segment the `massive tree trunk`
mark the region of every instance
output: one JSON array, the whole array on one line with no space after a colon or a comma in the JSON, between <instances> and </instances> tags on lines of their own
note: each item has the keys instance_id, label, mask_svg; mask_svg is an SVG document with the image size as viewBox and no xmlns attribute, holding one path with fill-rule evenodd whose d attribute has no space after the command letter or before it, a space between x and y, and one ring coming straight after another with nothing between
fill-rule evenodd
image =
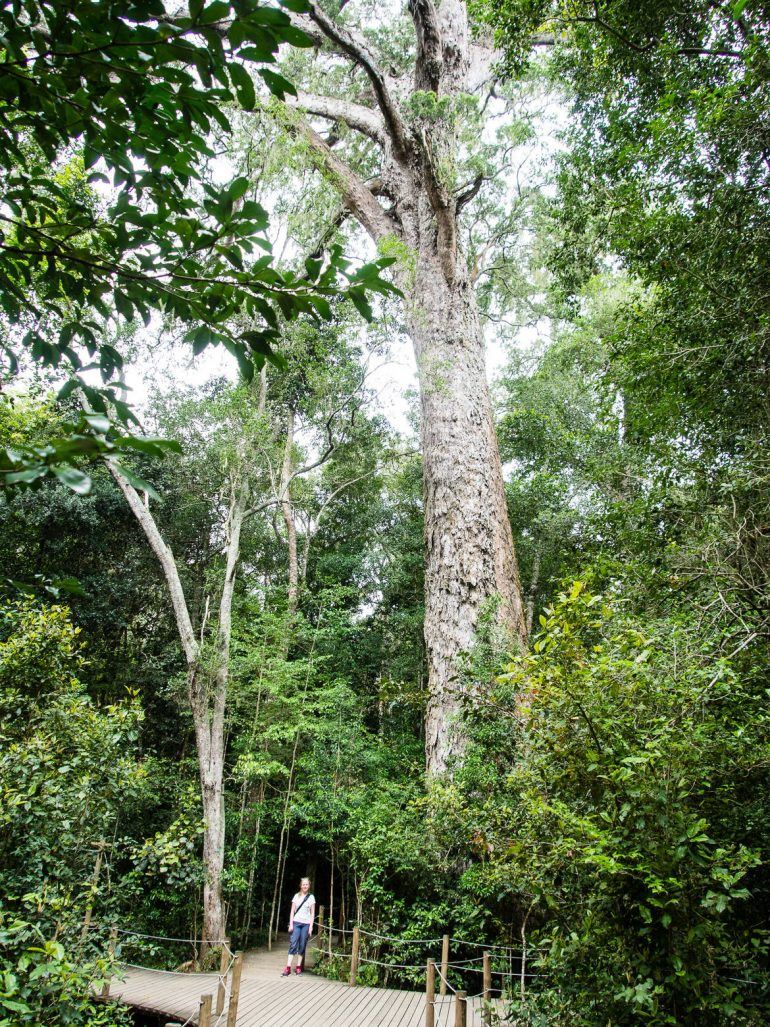
<instances>
[{"instance_id":1,"label":"massive tree trunk","mask_svg":"<svg viewBox=\"0 0 770 1027\"><path fill-rule=\"evenodd\" d=\"M311 115L344 123L374 143L380 151L380 173L375 186L359 177L308 121L295 123L317 166L339 190L345 206L376 242L399 239L406 256L396 274L405 297L408 324L418 364L421 399L426 551L426 602L425 635L429 666L429 699L426 717L426 764L429 774L443 773L452 757L462 753L463 737L456 724L461 656L472 647L483 608L496 602L498 622L514 643L526 638L525 618L484 363L484 352L475 295L458 241L458 219L463 206L477 193L480 183L463 190L452 187L451 174L458 148L453 113L442 113L434 103L454 100L473 90L471 44L466 8L462 0L411 0L409 8L415 28L416 52L412 81L394 81L380 66L367 38L328 16L315 2L297 21L325 49L358 66L369 80L369 102L300 93L297 105ZM408 99L414 97L419 102L409 111ZM417 108L429 111L424 117L414 115ZM489 54L481 57L488 71Z\"/></svg>"},{"instance_id":2,"label":"massive tree trunk","mask_svg":"<svg viewBox=\"0 0 770 1027\"><path fill-rule=\"evenodd\" d=\"M484 603L497 603L497 620L511 642L523 637L524 618L511 529L507 511L501 465L485 371L484 348L472 288L461 268L453 283L448 283L430 254L419 262L409 325L418 363L421 403L421 432L424 468L426 575L424 627L429 665L429 696L425 729L426 764L433 774L445 769L448 760L462 752L463 736L458 724L458 656L471 649Z\"/></svg>"}]
</instances>

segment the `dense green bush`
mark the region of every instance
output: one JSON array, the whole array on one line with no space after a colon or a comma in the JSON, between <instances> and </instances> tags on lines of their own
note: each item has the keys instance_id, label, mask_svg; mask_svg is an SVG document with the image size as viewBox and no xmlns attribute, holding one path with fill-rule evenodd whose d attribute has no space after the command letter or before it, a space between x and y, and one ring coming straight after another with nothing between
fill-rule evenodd
<instances>
[{"instance_id":1,"label":"dense green bush","mask_svg":"<svg viewBox=\"0 0 770 1027\"><path fill-rule=\"evenodd\" d=\"M766 654L751 634L738 641L702 633L692 613L649 624L632 615L618 596L606 601L576 582L544 611L531 652L509 665L489 703L474 710L476 742L460 778L461 821L473 823L484 854L472 872L489 891L512 892L521 904L535 943L540 946L537 995L528 1006L535 1023L538 1010L558 1024L760 1024L770 1008L770 984L766 959L767 933L757 909L766 907L770 813L765 786L770 725L767 709ZM503 729L509 734L503 767L486 759L491 736Z\"/></svg>"},{"instance_id":2,"label":"dense green bush","mask_svg":"<svg viewBox=\"0 0 770 1027\"><path fill-rule=\"evenodd\" d=\"M86 911L97 898L93 880L97 844L111 837L117 807L139 791L143 772L133 753L142 714L134 698L99 708L88 696L79 678L86 666L80 634L63 606L44 607L27 600L5 605L0 612L0 887L3 897L0 913L0 1023L99 1026L126 1023L124 1015L92 1001L89 988L99 988L109 968L104 930L80 938Z\"/></svg>"}]
</instances>

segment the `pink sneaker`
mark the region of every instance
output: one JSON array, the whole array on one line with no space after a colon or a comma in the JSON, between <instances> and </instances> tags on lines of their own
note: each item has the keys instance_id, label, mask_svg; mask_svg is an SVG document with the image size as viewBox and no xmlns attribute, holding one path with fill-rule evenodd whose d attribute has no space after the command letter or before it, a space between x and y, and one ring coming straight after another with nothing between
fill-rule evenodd
<instances>
[{"instance_id":1,"label":"pink sneaker","mask_svg":"<svg viewBox=\"0 0 770 1027\"><path fill-rule=\"evenodd\" d=\"M281 974L282 978L291 975L291 970L289 966L285 967Z\"/></svg>"},{"instance_id":2,"label":"pink sneaker","mask_svg":"<svg viewBox=\"0 0 770 1027\"><path fill-rule=\"evenodd\" d=\"M303 970L302 966L298 965L295 970L295 975L299 975L302 974Z\"/></svg>"}]
</instances>

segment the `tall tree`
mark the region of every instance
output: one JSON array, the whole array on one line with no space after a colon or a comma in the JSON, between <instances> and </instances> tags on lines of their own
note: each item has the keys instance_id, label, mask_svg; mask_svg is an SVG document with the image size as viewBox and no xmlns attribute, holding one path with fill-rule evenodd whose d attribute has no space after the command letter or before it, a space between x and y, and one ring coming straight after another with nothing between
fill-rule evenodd
<instances>
[{"instance_id":1,"label":"tall tree","mask_svg":"<svg viewBox=\"0 0 770 1027\"><path fill-rule=\"evenodd\" d=\"M319 51L305 78L328 93L298 92L297 109L288 114L291 129L307 149L316 167L339 191L346 214L357 220L382 251L400 254L395 274L406 299L406 319L419 369L424 480L426 572L425 634L429 666L429 697L426 721L426 760L429 773L440 773L462 749L462 736L454 726L459 655L472 646L480 613L491 597L497 597L499 621L513 639L525 639L525 621L512 534L507 514L502 471L485 372L484 343L470 263L461 243L461 214L483 185L485 173L464 160L461 133L464 106L480 110L475 100L490 83L492 52L472 41L466 4L458 0L414 0L409 6L406 59L390 46L388 32L404 33L399 20L374 34L355 24L354 5L341 4L334 17L312 2L307 13L293 18L315 41ZM353 131L344 156L336 146L337 132L325 138L315 126L320 117ZM340 63L348 68L352 89L345 90ZM366 167L376 169L376 178L367 177ZM360 159L361 139L368 159Z\"/></svg>"}]
</instances>

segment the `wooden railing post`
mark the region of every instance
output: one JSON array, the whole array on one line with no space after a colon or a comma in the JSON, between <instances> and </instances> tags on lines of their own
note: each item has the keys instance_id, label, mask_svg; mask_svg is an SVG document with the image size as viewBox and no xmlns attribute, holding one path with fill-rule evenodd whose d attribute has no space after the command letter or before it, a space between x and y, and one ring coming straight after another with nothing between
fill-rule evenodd
<instances>
[{"instance_id":1,"label":"wooden railing post","mask_svg":"<svg viewBox=\"0 0 770 1027\"><path fill-rule=\"evenodd\" d=\"M353 927L353 934L351 954L351 961L349 981L350 986L354 986L356 982L359 960L360 937L359 926Z\"/></svg>"},{"instance_id":2,"label":"wooden railing post","mask_svg":"<svg viewBox=\"0 0 770 1027\"><path fill-rule=\"evenodd\" d=\"M230 995L228 1006L228 1013L226 1027L236 1027L236 1023L240 988L243 958L243 953L239 951L235 954L232 973Z\"/></svg>"},{"instance_id":3,"label":"wooden railing post","mask_svg":"<svg viewBox=\"0 0 770 1027\"><path fill-rule=\"evenodd\" d=\"M198 1020L198 1027L211 1027L211 1017L212 997L210 994L201 996L200 1000Z\"/></svg>"},{"instance_id":4,"label":"wooden railing post","mask_svg":"<svg viewBox=\"0 0 770 1027\"><path fill-rule=\"evenodd\" d=\"M219 1017L223 1010L226 991L225 983L230 953L230 941L226 938L221 950L220 963L220 968L219 972L220 976L217 992L217 998L215 1010L216 1017Z\"/></svg>"},{"instance_id":5,"label":"wooden railing post","mask_svg":"<svg viewBox=\"0 0 770 1027\"><path fill-rule=\"evenodd\" d=\"M444 934L442 942L441 979L440 984L440 994L443 998L446 994L447 986L446 982L448 973L449 949L450 935Z\"/></svg>"},{"instance_id":6,"label":"wooden railing post","mask_svg":"<svg viewBox=\"0 0 770 1027\"><path fill-rule=\"evenodd\" d=\"M321 947L322 943L322 937L324 928L325 916L325 906L320 904L317 919L317 933L318 947Z\"/></svg>"},{"instance_id":7,"label":"wooden railing post","mask_svg":"<svg viewBox=\"0 0 770 1027\"><path fill-rule=\"evenodd\" d=\"M112 927L110 931L108 950L110 955L111 960L114 959L117 941L117 927ZM103 985L100 998L105 999L109 998L110 990L110 980L108 979Z\"/></svg>"},{"instance_id":8,"label":"wooden railing post","mask_svg":"<svg viewBox=\"0 0 770 1027\"><path fill-rule=\"evenodd\" d=\"M426 1006L425 1027L435 1027L435 961L429 958L427 962L426 981Z\"/></svg>"},{"instance_id":9,"label":"wooden railing post","mask_svg":"<svg viewBox=\"0 0 770 1027\"><path fill-rule=\"evenodd\" d=\"M458 991L455 996L455 1022L454 1027L466 1027L467 1023L467 993L464 991Z\"/></svg>"},{"instance_id":10,"label":"wooden railing post","mask_svg":"<svg viewBox=\"0 0 770 1027\"><path fill-rule=\"evenodd\" d=\"M484 1004L483 1013L483 1019L486 1027L491 1027L492 1021L492 1008L491 1004L492 998L491 967L491 955L486 950L483 954L483 1000Z\"/></svg>"}]
</instances>

